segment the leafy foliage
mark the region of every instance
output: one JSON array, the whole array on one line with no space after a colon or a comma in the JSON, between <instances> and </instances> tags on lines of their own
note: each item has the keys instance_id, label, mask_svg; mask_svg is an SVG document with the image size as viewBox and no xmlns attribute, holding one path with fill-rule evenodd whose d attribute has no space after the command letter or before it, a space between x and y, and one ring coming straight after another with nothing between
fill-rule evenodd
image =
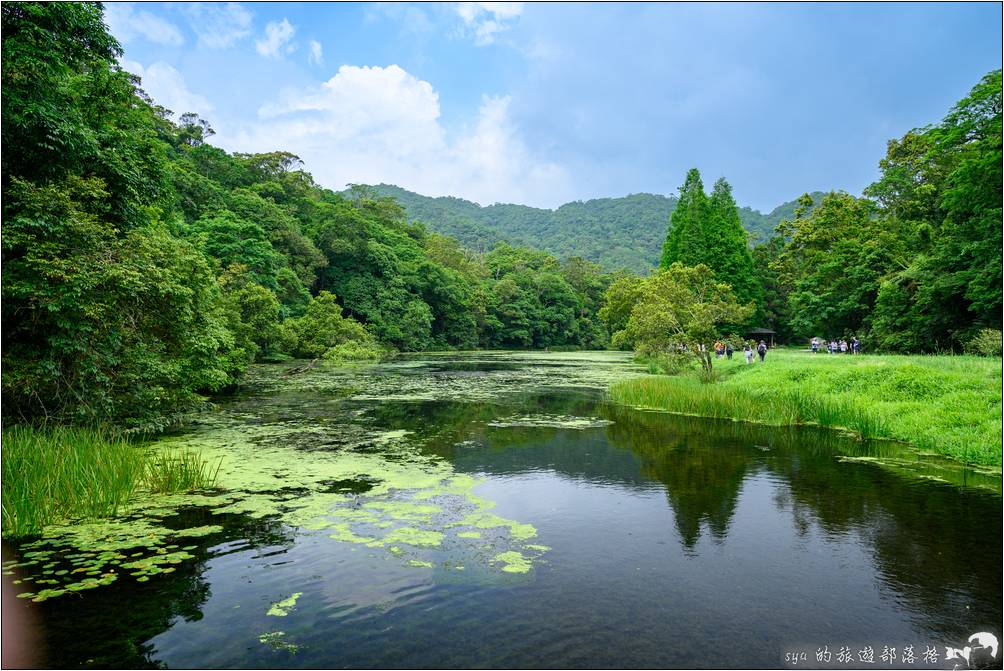
<instances>
[{"instance_id":1,"label":"leafy foliage","mask_svg":"<svg viewBox=\"0 0 1004 671\"><path fill-rule=\"evenodd\" d=\"M882 276L893 262L899 241L896 231L890 229L878 218L874 202L835 192L827 195L815 209L810 212L811 200L803 195L803 207L796 211L796 219L782 224L780 231L791 239L773 265L787 285L792 330L798 334L834 337L864 333L868 328Z\"/></svg>"},{"instance_id":2,"label":"leafy foliage","mask_svg":"<svg viewBox=\"0 0 1004 671\"><path fill-rule=\"evenodd\" d=\"M1002 84L1000 69L985 76L939 125L908 132L902 139L890 141L887 157L881 162L882 178L866 190L885 207L888 224L900 230L902 261L886 275L876 302L873 335L880 347L896 351L926 351L958 348L981 328L1001 328L1002 107Z\"/></svg>"},{"instance_id":3,"label":"leafy foliage","mask_svg":"<svg viewBox=\"0 0 1004 671\"><path fill-rule=\"evenodd\" d=\"M1000 330L990 329L982 329L968 342L966 348L969 353L981 356L996 357L1001 357L1004 352L1004 335Z\"/></svg>"},{"instance_id":4,"label":"leafy foliage","mask_svg":"<svg viewBox=\"0 0 1004 671\"><path fill-rule=\"evenodd\" d=\"M5 418L28 422L52 421L156 429L203 403L208 395L235 383L252 362L294 355L341 361L371 359L393 349L604 347L611 345L664 354L676 343L698 353L723 328L751 318L751 303L761 307L757 319L791 336L868 333L874 348L919 351L960 348L983 329L1001 329L1001 73L992 72L936 126L920 129L892 142L868 201L837 192L783 205L767 216L735 205L728 183L719 179L709 199L694 169L677 199L647 194L566 204L554 211L511 205L480 206L456 198L428 199L389 185L336 193L318 186L289 151L232 155L208 143L215 131L193 113L175 114L155 104L117 63L121 48L105 29L97 3L9 3L2 6L2 114L3 405ZM655 263L670 219L662 272L644 280L614 266L646 274ZM746 230L765 240L779 218L788 217L771 240L750 252Z\"/></svg>"},{"instance_id":5,"label":"leafy foliage","mask_svg":"<svg viewBox=\"0 0 1004 671\"><path fill-rule=\"evenodd\" d=\"M281 151L258 154L229 154L207 143L214 131L208 122L189 112L177 116L153 104L115 61L122 51L103 26L100 4L22 4L3 7L3 260L6 273L3 288L3 387L5 416L27 421L53 420L152 429L204 401L206 395L235 383L253 361L295 355L338 361L372 359L391 349L410 350L478 347L605 347L609 333L598 315L610 277L595 264L575 258L561 262L545 252L503 245L486 254L468 253L455 242L409 221L400 204L363 187L341 195L317 186L295 155Z\"/></svg>"},{"instance_id":6,"label":"leafy foliage","mask_svg":"<svg viewBox=\"0 0 1004 671\"><path fill-rule=\"evenodd\" d=\"M636 350L643 355L667 354L684 348L697 358L706 379L711 379L713 366L712 345L721 335L717 325L740 323L749 317L753 307L739 305L729 284L716 280L714 273L706 265L688 266L676 262L663 271L644 281L639 290L639 299L633 308L625 330L627 338L634 342Z\"/></svg>"},{"instance_id":7,"label":"leafy foliage","mask_svg":"<svg viewBox=\"0 0 1004 671\"><path fill-rule=\"evenodd\" d=\"M729 184L722 177L717 181L710 199L704 192L702 180L697 169L691 169L681 189L678 207L674 210L664 246L660 267L664 269L675 263L691 266L706 265L722 280L730 284L740 302L753 305L758 309L764 293L754 274L752 256L747 244L747 235L742 227Z\"/></svg>"},{"instance_id":8,"label":"leafy foliage","mask_svg":"<svg viewBox=\"0 0 1004 671\"><path fill-rule=\"evenodd\" d=\"M782 299L787 305L773 312L787 316L789 329L796 337L864 335L871 349L901 352L959 351L980 329L1001 327L1001 226L1002 208L1001 71L988 73L940 124L910 131L900 139L889 141L887 156L880 162L881 178L865 190L873 200L856 199L847 194L828 194L810 213L811 199L804 195L792 219L778 227L787 244L762 255L774 257L760 271L776 306Z\"/></svg>"},{"instance_id":9,"label":"leafy foliage","mask_svg":"<svg viewBox=\"0 0 1004 671\"><path fill-rule=\"evenodd\" d=\"M298 318L288 319L282 326L285 350L294 355L304 357L318 357L324 355L333 348L353 342L375 347L375 343L371 335L356 321L343 317L341 307L336 301L334 295L323 290L318 296L311 300L304 315Z\"/></svg>"}]
</instances>

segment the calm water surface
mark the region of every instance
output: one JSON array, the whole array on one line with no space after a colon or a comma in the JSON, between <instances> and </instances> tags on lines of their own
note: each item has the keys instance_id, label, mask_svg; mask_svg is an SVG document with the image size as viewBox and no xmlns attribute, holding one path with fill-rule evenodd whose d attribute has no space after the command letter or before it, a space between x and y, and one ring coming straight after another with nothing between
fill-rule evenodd
<instances>
[{"instance_id":1,"label":"calm water surface","mask_svg":"<svg viewBox=\"0 0 1004 671\"><path fill-rule=\"evenodd\" d=\"M224 449L226 470L252 464L274 483L244 482L249 499L224 511L199 501L162 520L174 528L218 523L223 530L199 540L196 558L142 584L125 578L109 586L40 603L18 603L41 620L48 666L285 667L777 667L791 651L807 651L813 667L817 648L861 650L872 645L877 665L884 646L915 649L919 661L907 668L944 668L945 645L961 647L974 631L1001 633L1001 500L998 481L966 471L916 472L867 460L897 448L844 441L829 432L768 429L621 408L604 401L602 387L612 380L639 374L621 354L470 354L403 359L373 367L282 374L283 366L261 367L247 387L168 442ZM402 523L443 536L379 544ZM464 525L476 505L512 526ZM268 615L271 604L301 593L286 616ZM386 504L403 501L439 512L390 511ZM410 465L444 479L436 486L418 482ZM385 466L395 470L399 488L381 491ZM308 502L329 523L304 522ZM940 662L924 663L920 654L936 645ZM464 483L473 477L469 491L446 491L444 483ZM390 517L352 517L355 511L385 511ZM518 553L526 565L497 559L504 552ZM264 514L249 502L272 499Z\"/></svg>"}]
</instances>

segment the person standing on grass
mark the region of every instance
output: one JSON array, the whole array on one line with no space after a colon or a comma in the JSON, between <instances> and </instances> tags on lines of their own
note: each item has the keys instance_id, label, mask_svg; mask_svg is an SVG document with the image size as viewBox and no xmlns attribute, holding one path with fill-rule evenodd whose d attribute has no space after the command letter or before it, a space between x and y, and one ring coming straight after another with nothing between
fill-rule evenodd
<instances>
[{"instance_id":1,"label":"person standing on grass","mask_svg":"<svg viewBox=\"0 0 1004 671\"><path fill-rule=\"evenodd\" d=\"M761 362L764 362L765 357L767 350L767 346L765 341L761 340L757 346L757 350Z\"/></svg>"},{"instance_id":2,"label":"person standing on grass","mask_svg":"<svg viewBox=\"0 0 1004 671\"><path fill-rule=\"evenodd\" d=\"M852 354L860 354L860 342L856 336L852 340Z\"/></svg>"},{"instance_id":3,"label":"person standing on grass","mask_svg":"<svg viewBox=\"0 0 1004 671\"><path fill-rule=\"evenodd\" d=\"M753 357L753 351L748 342L744 346L744 351L746 364L751 364Z\"/></svg>"},{"instance_id":4,"label":"person standing on grass","mask_svg":"<svg viewBox=\"0 0 1004 671\"><path fill-rule=\"evenodd\" d=\"M732 360L734 349L731 341L727 341L725 346L725 350L726 356L728 360Z\"/></svg>"},{"instance_id":5,"label":"person standing on grass","mask_svg":"<svg viewBox=\"0 0 1004 671\"><path fill-rule=\"evenodd\" d=\"M810 342L810 344L811 350L813 354L816 354L818 350L818 341L814 336Z\"/></svg>"}]
</instances>

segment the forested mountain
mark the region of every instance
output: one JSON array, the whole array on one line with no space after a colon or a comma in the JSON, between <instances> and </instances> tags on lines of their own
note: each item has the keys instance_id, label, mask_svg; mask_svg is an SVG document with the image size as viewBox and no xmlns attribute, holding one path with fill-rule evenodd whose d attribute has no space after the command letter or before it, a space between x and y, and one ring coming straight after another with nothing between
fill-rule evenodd
<instances>
[{"instance_id":1,"label":"forested mountain","mask_svg":"<svg viewBox=\"0 0 1004 671\"><path fill-rule=\"evenodd\" d=\"M468 249L486 251L499 241L542 249L562 258L577 256L596 262L608 269L626 269L639 273L648 273L658 265L669 219L678 201L678 197L641 193L621 197L569 202L553 210L510 204L495 204L483 207L475 203L455 197L427 197L393 185L381 184L370 188L380 195L393 197L404 207L409 219L422 221L433 231L456 238ZM777 207L767 215L747 207L739 208L740 220L755 244L769 239L780 220L793 216L797 202L793 200ZM824 194L814 191L813 198L817 203Z\"/></svg>"}]
</instances>

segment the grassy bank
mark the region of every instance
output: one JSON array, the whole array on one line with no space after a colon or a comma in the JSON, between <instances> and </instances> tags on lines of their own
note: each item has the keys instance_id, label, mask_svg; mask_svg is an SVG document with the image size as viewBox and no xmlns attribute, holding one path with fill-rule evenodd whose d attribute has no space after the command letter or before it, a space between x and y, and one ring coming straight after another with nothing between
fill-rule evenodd
<instances>
[{"instance_id":1,"label":"grassy bank","mask_svg":"<svg viewBox=\"0 0 1004 671\"><path fill-rule=\"evenodd\" d=\"M778 349L768 353L765 363L744 364L741 352L731 361L715 361L720 380L713 384L701 384L692 373L638 379L614 384L609 392L614 401L628 405L660 409L678 413L780 425L813 424L845 430L865 438L887 438L909 442L924 451L947 456L969 464L1000 467L1002 459L1001 429L1002 393L1001 359L961 356L833 355Z\"/></svg>"},{"instance_id":2,"label":"grassy bank","mask_svg":"<svg viewBox=\"0 0 1004 671\"><path fill-rule=\"evenodd\" d=\"M38 534L45 526L62 520L113 516L126 501L141 490L157 493L184 491L211 487L216 479L215 469L194 453L154 454L126 440L104 432L77 428L57 428L42 430L17 425L2 431L2 533L5 538Z\"/></svg>"}]
</instances>

